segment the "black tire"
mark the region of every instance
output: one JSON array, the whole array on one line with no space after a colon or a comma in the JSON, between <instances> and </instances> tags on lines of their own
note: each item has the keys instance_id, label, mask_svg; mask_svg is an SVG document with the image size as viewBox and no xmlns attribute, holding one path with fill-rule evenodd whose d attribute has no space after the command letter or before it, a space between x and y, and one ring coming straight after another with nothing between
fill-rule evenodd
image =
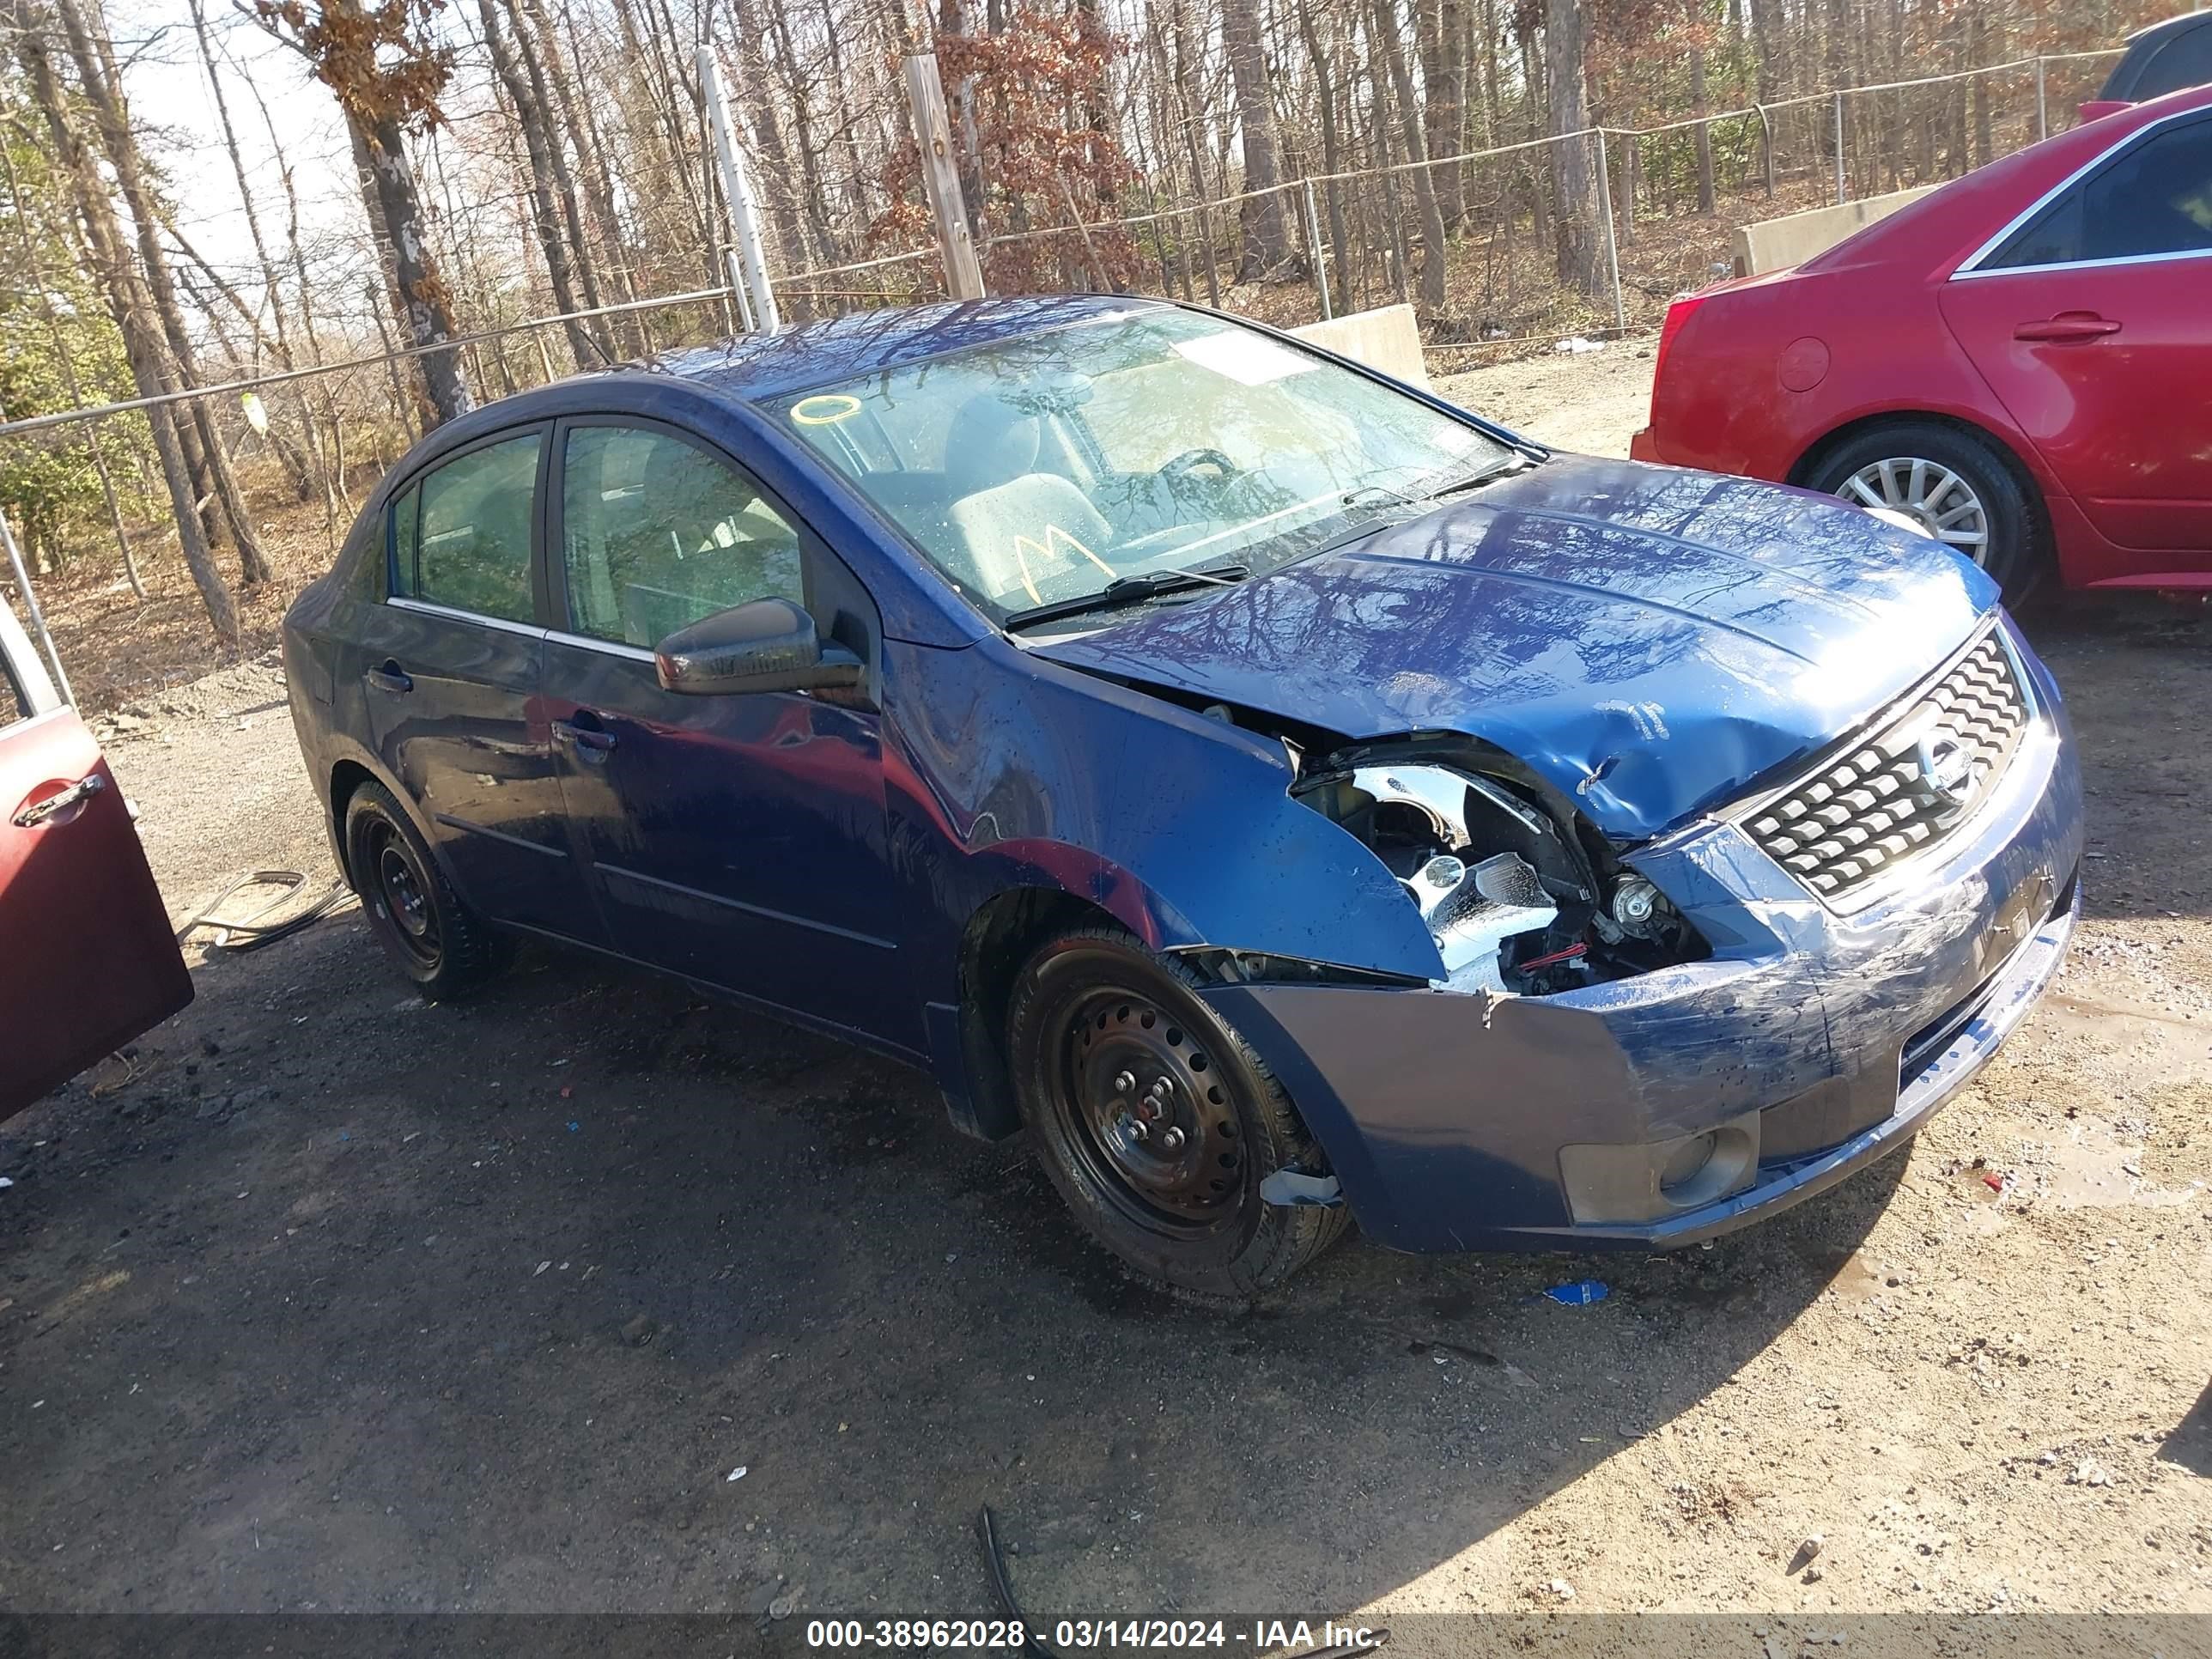
<instances>
[{"instance_id":1,"label":"black tire","mask_svg":"<svg viewBox=\"0 0 2212 1659\"><path fill-rule=\"evenodd\" d=\"M2018 609L2045 578L2052 562L2046 527L2031 485L1993 444L1959 427L1929 421L1900 421L1862 431L1823 457L1807 478L1808 487L1858 505L1873 505L1850 484L1857 477L1867 491L1888 504L1891 493L1862 475L1896 462L1893 482L1909 486L1911 462L1922 462L1954 476L1979 507L1985 540L1979 557L1972 546L1954 544L1954 550L1972 558L1999 584L2006 604ZM1963 510L1964 495L1948 489L1936 502L1951 514Z\"/></svg>"},{"instance_id":2,"label":"black tire","mask_svg":"<svg viewBox=\"0 0 2212 1659\"><path fill-rule=\"evenodd\" d=\"M369 781L356 787L347 802L343 834L349 873L376 935L405 975L433 1001L457 999L477 990L507 965L507 945L456 894L405 812L383 786Z\"/></svg>"},{"instance_id":3,"label":"black tire","mask_svg":"<svg viewBox=\"0 0 2212 1659\"><path fill-rule=\"evenodd\" d=\"M1069 933L1040 947L1016 980L1007 1011L1008 1057L1017 1097L1049 1176L1084 1229L1140 1272L1183 1289L1214 1296L1244 1297L1281 1283L1339 1237L1348 1219L1345 1208L1268 1205L1259 1195L1261 1181L1279 1169L1324 1175L1328 1166L1280 1085L1250 1047L1195 992L1200 981L1180 962L1153 953L1118 927L1097 927Z\"/></svg>"}]
</instances>

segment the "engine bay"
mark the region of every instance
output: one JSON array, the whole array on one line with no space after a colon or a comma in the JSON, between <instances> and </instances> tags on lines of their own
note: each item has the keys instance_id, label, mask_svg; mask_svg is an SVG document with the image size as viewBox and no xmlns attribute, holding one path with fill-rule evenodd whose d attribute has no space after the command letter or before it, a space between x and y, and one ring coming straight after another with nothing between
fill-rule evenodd
<instances>
[{"instance_id":1,"label":"engine bay","mask_svg":"<svg viewBox=\"0 0 2212 1659\"><path fill-rule=\"evenodd\" d=\"M1443 961L1440 988L1501 994L1553 994L1708 955L1695 929L1652 884L1564 827L1542 803L1507 781L1460 763L1417 754L1401 746L1396 750L1344 750L1301 770L1291 795L1359 838L1389 870L1419 911Z\"/></svg>"}]
</instances>

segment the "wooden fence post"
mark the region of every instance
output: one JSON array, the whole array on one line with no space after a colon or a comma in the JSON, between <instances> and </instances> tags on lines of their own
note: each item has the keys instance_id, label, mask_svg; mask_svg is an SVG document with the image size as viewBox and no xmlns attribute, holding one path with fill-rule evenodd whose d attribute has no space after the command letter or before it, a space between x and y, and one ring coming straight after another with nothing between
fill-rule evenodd
<instances>
[{"instance_id":1,"label":"wooden fence post","mask_svg":"<svg viewBox=\"0 0 2212 1659\"><path fill-rule=\"evenodd\" d=\"M943 90L934 53L907 56L902 66L914 129L920 149L922 174L938 234L948 295L957 301L984 298L985 291L977 254L972 241L953 155Z\"/></svg>"}]
</instances>

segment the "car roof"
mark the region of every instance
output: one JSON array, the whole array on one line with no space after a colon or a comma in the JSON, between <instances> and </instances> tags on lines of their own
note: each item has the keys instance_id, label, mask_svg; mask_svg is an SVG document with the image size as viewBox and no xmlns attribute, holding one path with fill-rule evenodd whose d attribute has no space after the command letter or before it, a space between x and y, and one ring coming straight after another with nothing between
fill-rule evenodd
<instances>
[{"instance_id":1,"label":"car roof","mask_svg":"<svg viewBox=\"0 0 2212 1659\"><path fill-rule=\"evenodd\" d=\"M2179 114L2212 106L2212 87L2186 88L2076 126L1961 175L1804 261L1798 270L1819 271L1893 262L1936 264L1949 258L1962 258L2027 206L2143 127Z\"/></svg>"},{"instance_id":2,"label":"car roof","mask_svg":"<svg viewBox=\"0 0 2212 1659\"><path fill-rule=\"evenodd\" d=\"M1175 308L1163 302L1119 295L1039 295L894 307L852 313L750 334L714 344L661 354L641 365L645 371L690 380L720 396L750 401L830 384L1003 338L1030 334L1109 314Z\"/></svg>"},{"instance_id":3,"label":"car roof","mask_svg":"<svg viewBox=\"0 0 2212 1659\"><path fill-rule=\"evenodd\" d=\"M2147 26L2124 37L2130 46L2160 39L2167 35L2177 33L2200 24L2212 23L2212 7L2175 15Z\"/></svg>"}]
</instances>

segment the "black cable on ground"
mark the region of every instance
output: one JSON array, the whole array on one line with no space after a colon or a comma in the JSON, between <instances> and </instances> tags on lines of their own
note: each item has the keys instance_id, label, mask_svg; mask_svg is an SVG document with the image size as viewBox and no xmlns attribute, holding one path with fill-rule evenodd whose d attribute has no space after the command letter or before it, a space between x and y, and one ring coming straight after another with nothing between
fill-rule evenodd
<instances>
[{"instance_id":1,"label":"black cable on ground","mask_svg":"<svg viewBox=\"0 0 2212 1659\"><path fill-rule=\"evenodd\" d=\"M230 882L187 921L173 936L179 946L202 927L215 931L209 948L243 951L261 948L295 933L329 915L353 895L342 879L303 909L273 923L262 920L280 905L301 893L307 886L307 877L298 871L264 870L248 872ZM241 919L216 919L215 913L239 891L263 884L278 889L271 898Z\"/></svg>"}]
</instances>

